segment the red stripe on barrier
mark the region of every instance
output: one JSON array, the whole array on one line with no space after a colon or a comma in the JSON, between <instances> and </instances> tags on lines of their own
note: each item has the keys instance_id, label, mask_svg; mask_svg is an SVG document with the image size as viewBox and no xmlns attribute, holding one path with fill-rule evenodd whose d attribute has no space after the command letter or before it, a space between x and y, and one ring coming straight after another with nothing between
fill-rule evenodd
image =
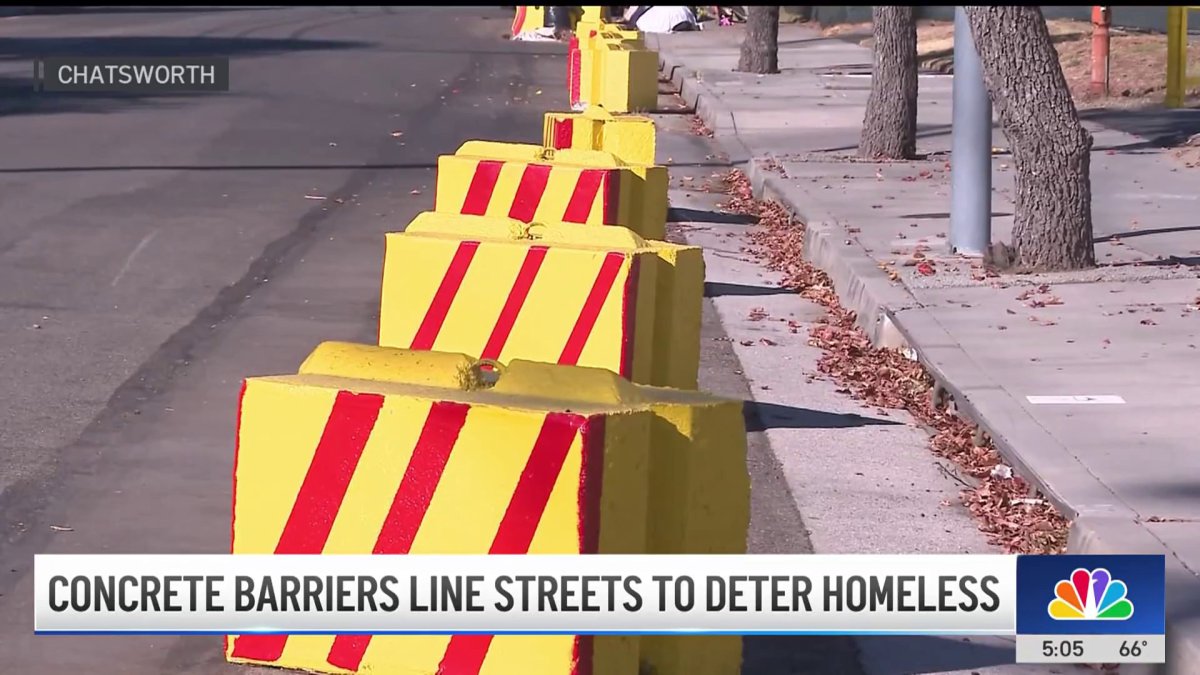
<instances>
[{"instance_id":1,"label":"red stripe on barrier","mask_svg":"<svg viewBox=\"0 0 1200 675\"><path fill-rule=\"evenodd\" d=\"M425 316L412 341L410 348L417 350L431 350L463 281L479 245L478 241L465 241L460 243L453 257Z\"/></svg>"},{"instance_id":2,"label":"red stripe on barrier","mask_svg":"<svg viewBox=\"0 0 1200 675\"><path fill-rule=\"evenodd\" d=\"M337 395L325 427L275 550L275 554L318 554L322 552L354 472L383 404L383 397L375 394L355 394L341 390ZM287 641L288 635L247 635L238 637L234 645L232 657L263 661L276 661L281 657Z\"/></svg>"},{"instance_id":3,"label":"red stripe on barrier","mask_svg":"<svg viewBox=\"0 0 1200 675\"><path fill-rule=\"evenodd\" d=\"M497 160L480 160L476 166L472 179L462 206L461 213L467 215L485 215L504 163Z\"/></svg>"},{"instance_id":4,"label":"red stripe on barrier","mask_svg":"<svg viewBox=\"0 0 1200 675\"><path fill-rule=\"evenodd\" d=\"M578 361L595 325L599 315L616 279L626 255L619 252L608 252L602 264L599 272L578 317L558 362L564 365L575 365Z\"/></svg>"},{"instance_id":5,"label":"red stripe on barrier","mask_svg":"<svg viewBox=\"0 0 1200 675\"><path fill-rule=\"evenodd\" d=\"M577 36L572 36L569 47L568 76L569 102L573 107L581 101L581 64L582 54Z\"/></svg>"},{"instance_id":6,"label":"red stripe on barrier","mask_svg":"<svg viewBox=\"0 0 1200 675\"><path fill-rule=\"evenodd\" d=\"M511 33L514 38L519 32L520 27L523 26L527 11L525 6L517 6L514 21L512 25Z\"/></svg>"},{"instance_id":7,"label":"red stripe on barrier","mask_svg":"<svg viewBox=\"0 0 1200 675\"><path fill-rule=\"evenodd\" d=\"M230 554L234 553L234 548L236 533L237 471L240 454L242 419L243 406L248 383L244 379L239 392L235 432L235 453L232 476L232 492L230 526Z\"/></svg>"},{"instance_id":8,"label":"red stripe on barrier","mask_svg":"<svg viewBox=\"0 0 1200 675\"><path fill-rule=\"evenodd\" d=\"M528 251L491 334L481 354L481 358L494 360L499 358L515 324L517 318L534 282L548 250L547 246L531 246Z\"/></svg>"},{"instance_id":9,"label":"red stripe on barrier","mask_svg":"<svg viewBox=\"0 0 1200 675\"><path fill-rule=\"evenodd\" d=\"M624 284L622 302L622 311L623 333L621 342L620 373L623 377L632 379L633 364L635 351L635 337L637 305L638 280L641 263L641 256L634 256L631 261L629 273Z\"/></svg>"},{"instance_id":10,"label":"red stripe on barrier","mask_svg":"<svg viewBox=\"0 0 1200 675\"><path fill-rule=\"evenodd\" d=\"M547 415L492 543L489 554L526 554L528 550L574 439L584 420L582 416L566 413L553 413ZM485 660L493 635L456 635L451 638L438 669L438 675L478 675Z\"/></svg>"},{"instance_id":11,"label":"red stripe on barrier","mask_svg":"<svg viewBox=\"0 0 1200 675\"><path fill-rule=\"evenodd\" d=\"M525 168L509 211L509 217L527 223L532 221L545 191L552 166L541 164L528 164Z\"/></svg>"},{"instance_id":12,"label":"red stripe on barrier","mask_svg":"<svg viewBox=\"0 0 1200 675\"><path fill-rule=\"evenodd\" d=\"M594 636L589 635L575 636L573 647L573 661L571 675L593 675Z\"/></svg>"},{"instance_id":13,"label":"red stripe on barrier","mask_svg":"<svg viewBox=\"0 0 1200 675\"><path fill-rule=\"evenodd\" d=\"M607 171L603 169L584 169L580 173L571 197L564 213L562 220L568 223L586 223L597 194L605 180Z\"/></svg>"},{"instance_id":14,"label":"red stripe on barrier","mask_svg":"<svg viewBox=\"0 0 1200 675\"><path fill-rule=\"evenodd\" d=\"M609 225L618 224L620 189L620 174L616 171L609 170L605 171L602 202L602 224Z\"/></svg>"},{"instance_id":15,"label":"red stripe on barrier","mask_svg":"<svg viewBox=\"0 0 1200 675\"><path fill-rule=\"evenodd\" d=\"M604 416L596 416L588 419L583 427L582 444L581 473L579 487L579 545L581 554L596 554L599 549L600 520L604 462L605 420Z\"/></svg>"},{"instance_id":16,"label":"red stripe on barrier","mask_svg":"<svg viewBox=\"0 0 1200 675\"><path fill-rule=\"evenodd\" d=\"M375 543L372 554L408 554L423 521L450 456L465 423L470 405L450 402L435 402L431 408L403 477L396 491L393 502ZM329 664L352 671L357 671L371 641L371 635L339 635L335 639L326 658Z\"/></svg>"},{"instance_id":17,"label":"red stripe on barrier","mask_svg":"<svg viewBox=\"0 0 1200 675\"><path fill-rule=\"evenodd\" d=\"M579 488L579 549L581 554L595 554L599 552L600 525L605 443L605 419L602 415L588 419L582 429L582 443L581 472ZM573 647L574 662L571 675L593 675L594 637L589 635L576 636Z\"/></svg>"},{"instance_id":18,"label":"red stripe on barrier","mask_svg":"<svg viewBox=\"0 0 1200 675\"><path fill-rule=\"evenodd\" d=\"M556 120L553 123L552 141L554 149L567 149L572 147L573 141L573 119L567 118L568 119Z\"/></svg>"}]
</instances>

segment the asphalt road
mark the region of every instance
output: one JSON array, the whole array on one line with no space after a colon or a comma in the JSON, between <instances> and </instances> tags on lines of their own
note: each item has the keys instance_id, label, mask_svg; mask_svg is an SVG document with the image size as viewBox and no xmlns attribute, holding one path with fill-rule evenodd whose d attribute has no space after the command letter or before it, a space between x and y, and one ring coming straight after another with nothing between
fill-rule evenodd
<instances>
[{"instance_id":1,"label":"asphalt road","mask_svg":"<svg viewBox=\"0 0 1200 675\"><path fill-rule=\"evenodd\" d=\"M512 45L499 39L512 19L499 9L317 8L104 11L0 19L0 187L5 211L0 223L0 479L0 671L35 673L206 673L223 671L219 638L37 638L32 635L31 565L38 552L217 552L228 550L230 487L236 396L243 376L293 371L315 344L330 339L369 341L375 337L383 232L398 229L432 204L435 159L469 138L532 140L540 137L542 112L565 101L561 45ZM231 57L231 93L167 98L33 95L32 57L51 54L225 55Z\"/></svg>"},{"instance_id":2,"label":"asphalt road","mask_svg":"<svg viewBox=\"0 0 1200 675\"><path fill-rule=\"evenodd\" d=\"M417 213L432 207L435 158L471 138L528 142L540 138L542 112L566 107L562 45L503 42L510 16L497 8L91 8L85 12L0 18L0 438L0 673L72 674L253 673L224 663L219 637L35 637L32 633L32 561L37 553L199 553L227 551L237 391L245 376L292 372L319 341L376 338L383 233L400 229ZM818 356L801 334L772 336L788 350L759 352L746 348L763 327L743 324L750 305L766 304L807 324L821 312L795 296L737 294L764 283L712 220L713 202L673 191L712 231L710 268L728 282L705 305L701 385L732 398L771 398L751 411L748 461L753 485L751 552L878 552L983 550L967 516L946 505L955 492L930 465L923 435L902 424L884 424L821 381L802 383ZM34 95L30 78L35 55L229 55L232 92L181 97ZM859 660L888 663L872 673L975 671L1005 657L970 655L936 667L902 665L900 642L863 650L847 638L747 638L745 675L846 674L860 673ZM659 152L677 181L725 171L711 140L689 134L687 116L661 117ZM910 654L945 651L926 642L908 645ZM911 529L918 510L930 512L930 527Z\"/></svg>"}]
</instances>

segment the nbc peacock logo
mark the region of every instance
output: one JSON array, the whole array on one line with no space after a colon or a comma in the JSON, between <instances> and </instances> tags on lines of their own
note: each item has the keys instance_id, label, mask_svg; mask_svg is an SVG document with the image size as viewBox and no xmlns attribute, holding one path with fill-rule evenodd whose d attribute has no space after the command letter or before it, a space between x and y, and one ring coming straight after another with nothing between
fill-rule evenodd
<instances>
[{"instance_id":1,"label":"nbc peacock logo","mask_svg":"<svg viewBox=\"0 0 1200 675\"><path fill-rule=\"evenodd\" d=\"M1134 607L1131 601L1127 599L1128 587L1123 581L1113 579L1106 569L1099 568L1090 571L1081 568L1074 570L1069 580L1062 580L1057 583L1055 589L1055 598L1049 603L1048 610L1050 617L1057 620L1127 620L1134 614Z\"/></svg>"}]
</instances>

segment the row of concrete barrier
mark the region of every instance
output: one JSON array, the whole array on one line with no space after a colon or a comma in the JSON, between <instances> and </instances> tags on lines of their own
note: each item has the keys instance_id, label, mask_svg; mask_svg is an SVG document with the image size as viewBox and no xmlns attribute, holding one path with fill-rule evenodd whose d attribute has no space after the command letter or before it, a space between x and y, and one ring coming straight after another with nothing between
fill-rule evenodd
<instances>
[{"instance_id":1,"label":"row of concrete barrier","mask_svg":"<svg viewBox=\"0 0 1200 675\"><path fill-rule=\"evenodd\" d=\"M598 105L611 112L621 113L652 111L657 108L658 86L658 54L647 49L640 32L623 30L620 26L603 22L586 13L585 18L577 24L568 50L568 86L569 100L573 109L583 109L590 105Z\"/></svg>"},{"instance_id":2,"label":"row of concrete barrier","mask_svg":"<svg viewBox=\"0 0 1200 675\"><path fill-rule=\"evenodd\" d=\"M233 553L316 554L478 554L743 553L750 516L742 403L697 392L704 269L700 249L666 242L667 171L654 163L655 127L649 118L614 116L593 105L581 113L548 113L541 146L474 141L439 159L435 208L386 238L378 346L324 342L294 374L246 379L239 404L232 533ZM313 636L243 635L225 640L230 661L323 672L551 675L724 675L740 671L741 641L737 636Z\"/></svg>"}]
</instances>

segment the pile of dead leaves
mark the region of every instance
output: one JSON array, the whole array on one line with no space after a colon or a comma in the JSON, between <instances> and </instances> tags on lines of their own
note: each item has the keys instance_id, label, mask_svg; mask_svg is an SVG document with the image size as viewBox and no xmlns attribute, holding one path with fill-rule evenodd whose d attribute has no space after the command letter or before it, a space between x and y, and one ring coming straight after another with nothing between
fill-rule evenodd
<instances>
[{"instance_id":1,"label":"pile of dead leaves","mask_svg":"<svg viewBox=\"0 0 1200 675\"><path fill-rule=\"evenodd\" d=\"M963 501L980 522L980 527L992 543L1014 553L1058 553L1065 549L1067 521L1026 482L1005 466L992 444L976 427L933 396L934 382L921 365L898 350L875 347L855 322L855 314L841 306L829 277L803 259L804 228L779 203L754 200L749 180L738 170L723 178L728 198L721 206L728 211L757 218L759 227L750 234L750 252L784 277L780 284L825 307L828 313L810 330L810 343L824 351L817 368L834 379L848 394L886 414L885 409L904 410L932 432L931 447L936 454L954 462L970 480L964 480Z\"/></svg>"}]
</instances>

